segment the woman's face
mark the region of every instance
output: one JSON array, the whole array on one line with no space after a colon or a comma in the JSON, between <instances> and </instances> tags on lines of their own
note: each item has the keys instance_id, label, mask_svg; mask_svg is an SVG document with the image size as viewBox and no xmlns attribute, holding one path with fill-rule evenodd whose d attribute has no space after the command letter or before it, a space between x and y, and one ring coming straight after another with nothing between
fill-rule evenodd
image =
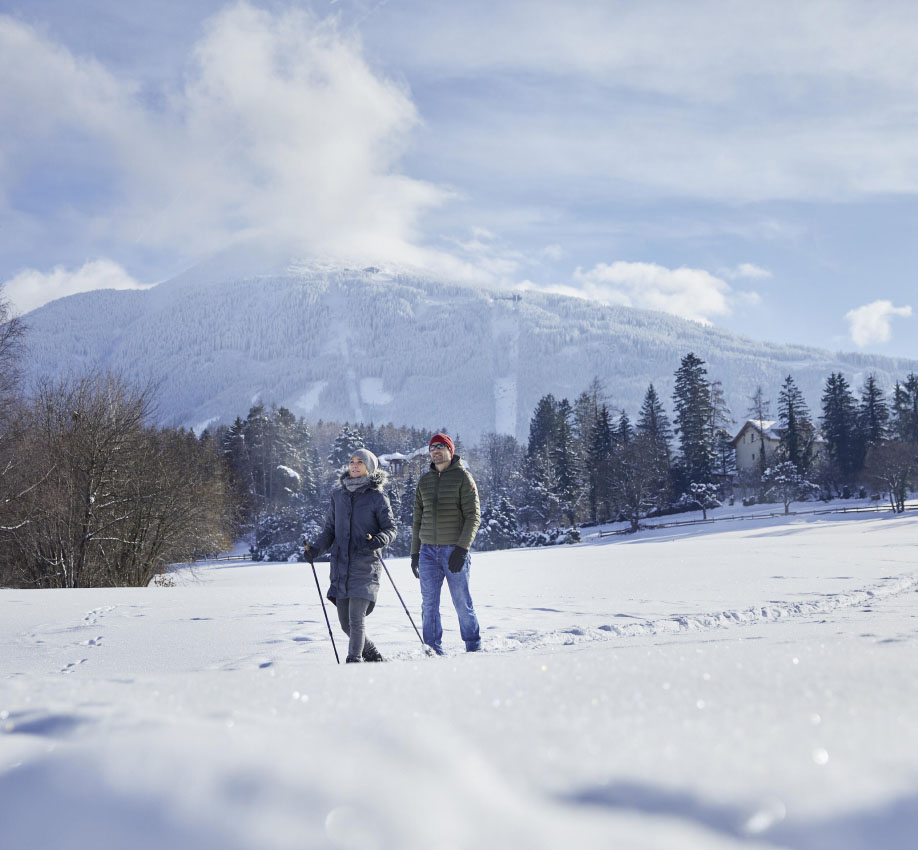
<instances>
[{"instance_id":1,"label":"woman's face","mask_svg":"<svg viewBox=\"0 0 918 850\"><path fill-rule=\"evenodd\" d=\"M349 466L349 474L351 478L356 478L366 476L368 471L363 459L358 456L354 456L350 459Z\"/></svg>"}]
</instances>

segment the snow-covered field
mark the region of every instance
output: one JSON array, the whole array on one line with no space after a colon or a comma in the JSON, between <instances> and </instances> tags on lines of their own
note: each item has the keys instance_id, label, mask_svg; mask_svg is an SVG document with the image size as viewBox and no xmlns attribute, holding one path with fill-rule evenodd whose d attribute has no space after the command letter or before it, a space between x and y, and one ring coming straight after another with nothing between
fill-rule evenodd
<instances>
[{"instance_id":1,"label":"snow-covered field","mask_svg":"<svg viewBox=\"0 0 918 850\"><path fill-rule=\"evenodd\" d=\"M336 666L309 566L220 562L176 573L176 587L63 591L0 590L0 846L5 850L311 848L757 848L915 848L918 830L918 515L907 513L749 520L591 540L579 546L476 555L472 580L487 652L464 655L449 600L443 602L447 658L427 658L391 586L385 585L367 629L391 663ZM418 624L420 593L405 560L390 560L389 567Z\"/></svg>"}]
</instances>

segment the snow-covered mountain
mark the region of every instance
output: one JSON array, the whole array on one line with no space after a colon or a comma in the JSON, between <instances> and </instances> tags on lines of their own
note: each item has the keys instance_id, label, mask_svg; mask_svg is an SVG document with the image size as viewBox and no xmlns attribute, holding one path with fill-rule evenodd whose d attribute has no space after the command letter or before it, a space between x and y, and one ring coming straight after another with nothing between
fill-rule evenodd
<instances>
[{"instance_id":1,"label":"snow-covered mountain","mask_svg":"<svg viewBox=\"0 0 918 850\"><path fill-rule=\"evenodd\" d=\"M597 376L605 382L611 404L635 417L649 382L668 401L679 359L690 350L707 362L709 378L721 380L736 418L742 421L758 384L774 400L784 376L791 373L817 413L823 382L831 371L842 371L856 390L871 371L886 388L918 367L918 362L764 343L660 313L598 304L570 297L478 289L405 273L290 266L265 275L190 272L145 291L96 291L55 301L28 315L28 376L60 375L90 367L118 369L131 378L160 381L159 410L161 422L198 428L244 416L254 401L283 404L308 420L373 421L448 429L469 440L493 430L525 438L536 401L547 392L572 400Z\"/></svg>"}]
</instances>

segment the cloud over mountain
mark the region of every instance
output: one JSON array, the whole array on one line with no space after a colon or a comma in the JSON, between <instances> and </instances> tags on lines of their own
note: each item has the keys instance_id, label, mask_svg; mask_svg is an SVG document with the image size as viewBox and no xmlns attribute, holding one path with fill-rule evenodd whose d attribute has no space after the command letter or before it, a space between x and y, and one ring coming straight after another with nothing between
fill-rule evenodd
<instances>
[{"instance_id":1,"label":"cloud over mountain","mask_svg":"<svg viewBox=\"0 0 918 850\"><path fill-rule=\"evenodd\" d=\"M889 300L878 300L847 312L845 316L849 326L852 341L860 347L889 341L892 335L891 323L894 318L900 317L909 318L912 314L912 306L895 307Z\"/></svg>"},{"instance_id":2,"label":"cloud over mountain","mask_svg":"<svg viewBox=\"0 0 918 850\"><path fill-rule=\"evenodd\" d=\"M416 246L416 219L445 196L435 185L401 174L398 163L420 118L406 88L371 68L356 37L339 32L334 20L291 8L273 14L242 1L212 16L190 56L183 82L176 90L155 93L117 75L95 59L76 55L38 30L9 16L0 16L0 120L5 126L0 172L0 200L25 239L55 233L55 222L78 231L100 262L119 262L156 253L188 261L248 241L290 252L376 261L421 262L427 255ZM44 270L30 270L16 285L35 287L23 304L48 300L55 287L37 289ZM34 216L23 216L17 188L31 180L33 187L28 205ZM44 171L56 180L53 192L35 179Z\"/></svg>"}]
</instances>

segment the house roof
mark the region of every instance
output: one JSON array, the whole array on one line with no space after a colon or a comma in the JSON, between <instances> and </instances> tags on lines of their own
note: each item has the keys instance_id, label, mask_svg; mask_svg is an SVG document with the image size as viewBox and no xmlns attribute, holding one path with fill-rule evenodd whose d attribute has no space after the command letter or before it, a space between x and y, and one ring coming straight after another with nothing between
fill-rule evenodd
<instances>
[{"instance_id":1,"label":"house roof","mask_svg":"<svg viewBox=\"0 0 918 850\"><path fill-rule=\"evenodd\" d=\"M731 443L735 445L744 432L751 428L762 435L765 438L779 443L783 438L784 430L779 421L751 419L747 419L738 430ZM823 436L817 431L814 437L814 444L826 444L827 442Z\"/></svg>"},{"instance_id":2,"label":"house roof","mask_svg":"<svg viewBox=\"0 0 918 850\"><path fill-rule=\"evenodd\" d=\"M780 443L783 430L777 421L769 420L747 419L740 427L732 441L735 444L743 433L750 428L761 434L766 438Z\"/></svg>"}]
</instances>

